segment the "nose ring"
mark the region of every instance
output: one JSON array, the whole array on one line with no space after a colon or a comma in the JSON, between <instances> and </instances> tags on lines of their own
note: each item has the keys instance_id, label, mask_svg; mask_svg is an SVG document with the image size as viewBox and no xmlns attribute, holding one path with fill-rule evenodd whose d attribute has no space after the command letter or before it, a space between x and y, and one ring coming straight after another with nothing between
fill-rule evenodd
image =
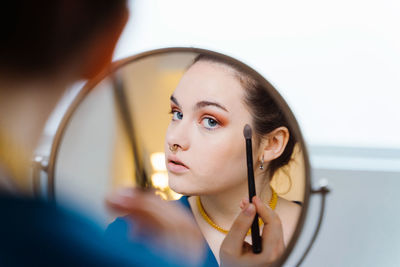
<instances>
[{"instance_id":1,"label":"nose ring","mask_svg":"<svg viewBox=\"0 0 400 267\"><path fill-rule=\"evenodd\" d=\"M178 146L179 145L175 144L171 146L169 146L169 150L172 152L176 152L178 148Z\"/></svg>"}]
</instances>

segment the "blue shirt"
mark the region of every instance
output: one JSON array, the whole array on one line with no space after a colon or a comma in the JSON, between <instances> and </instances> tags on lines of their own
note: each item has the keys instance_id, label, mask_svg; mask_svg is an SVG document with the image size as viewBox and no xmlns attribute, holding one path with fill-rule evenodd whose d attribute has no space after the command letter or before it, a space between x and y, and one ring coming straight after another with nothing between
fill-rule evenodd
<instances>
[{"instance_id":1,"label":"blue shirt","mask_svg":"<svg viewBox=\"0 0 400 267\"><path fill-rule=\"evenodd\" d=\"M0 266L186 266L180 259L165 257L142 242L128 242L116 235L106 237L101 229L93 222L79 215L56 206L50 203L34 199L0 195Z\"/></svg>"},{"instance_id":2,"label":"blue shirt","mask_svg":"<svg viewBox=\"0 0 400 267\"><path fill-rule=\"evenodd\" d=\"M107 229L106 234L109 235L115 236L116 235L121 235L126 237L127 239L128 235L129 226L134 228L134 226L128 224L127 220L123 218L118 218L112 223L111 223ZM205 242L206 246L206 255L205 260L203 266L210 267L219 266L215 257L213 253L207 243L208 242ZM177 201L179 203L191 211L190 205L188 201L188 197L187 196L183 196L182 198Z\"/></svg>"}]
</instances>

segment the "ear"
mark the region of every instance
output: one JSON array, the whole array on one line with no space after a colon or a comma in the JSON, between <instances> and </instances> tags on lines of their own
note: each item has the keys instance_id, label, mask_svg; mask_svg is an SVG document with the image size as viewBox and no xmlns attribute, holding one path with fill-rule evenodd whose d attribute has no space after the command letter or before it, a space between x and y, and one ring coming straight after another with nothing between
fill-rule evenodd
<instances>
[{"instance_id":1,"label":"ear","mask_svg":"<svg viewBox=\"0 0 400 267\"><path fill-rule=\"evenodd\" d=\"M262 139L260 148L261 150L259 156L259 160L260 162L263 155L264 157L264 161L267 162L271 161L279 157L284 151L289 139L290 135L288 130L286 127L282 126L277 128L268 134Z\"/></svg>"},{"instance_id":2,"label":"ear","mask_svg":"<svg viewBox=\"0 0 400 267\"><path fill-rule=\"evenodd\" d=\"M129 16L129 12L126 6L124 10L120 16L116 16L115 20L104 26L104 30L96 32L95 35L88 44L88 48L84 50L84 54L81 58L82 66L81 70L81 74L82 78L90 79L95 76L107 67L108 67L111 62L115 47L120 36L128 20Z\"/></svg>"}]
</instances>

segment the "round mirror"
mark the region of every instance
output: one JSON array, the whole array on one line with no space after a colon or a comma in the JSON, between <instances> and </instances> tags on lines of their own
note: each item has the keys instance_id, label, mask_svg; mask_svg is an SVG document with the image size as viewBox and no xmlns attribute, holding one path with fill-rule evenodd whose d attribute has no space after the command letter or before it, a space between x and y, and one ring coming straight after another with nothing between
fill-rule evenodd
<instances>
[{"instance_id":1,"label":"round mirror","mask_svg":"<svg viewBox=\"0 0 400 267\"><path fill-rule=\"evenodd\" d=\"M212 230L219 231L210 221L222 229L229 228L229 212L217 210L219 206L238 208L240 199L248 196L246 154L246 142L242 131L246 123L252 127L252 151L254 175L257 195L279 215L282 222L286 250L281 263L286 259L294 246L304 223L310 191L310 168L305 145L297 122L289 107L274 87L263 77L245 64L225 55L205 50L192 48L167 48L148 52L117 61L109 72L88 83L79 93L65 115L56 135L49 162L49 173L48 193L56 202L73 204L98 215L105 228L118 216L107 209L104 200L109 193L121 187L135 186L156 188L159 195L168 201L185 198L213 253L217 254L218 242L223 239L223 233L213 234Z\"/></svg>"}]
</instances>

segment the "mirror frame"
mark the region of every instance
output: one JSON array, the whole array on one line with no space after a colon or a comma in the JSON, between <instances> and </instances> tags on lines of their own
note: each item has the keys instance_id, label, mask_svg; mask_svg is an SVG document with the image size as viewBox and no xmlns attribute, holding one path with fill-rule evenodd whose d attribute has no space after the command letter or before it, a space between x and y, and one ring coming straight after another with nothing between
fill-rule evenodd
<instances>
[{"instance_id":1,"label":"mirror frame","mask_svg":"<svg viewBox=\"0 0 400 267\"><path fill-rule=\"evenodd\" d=\"M109 68L98 75L93 79L88 81L80 91L68 108L61 121L58 127L53 140L49 157L47 169L47 196L50 201L55 201L55 167L58 153L65 130L74 113L77 108L85 98L92 90L97 85L111 74L126 65L133 62L147 57L174 52L182 52L203 53L213 55L240 64L250 74L257 78L262 82L266 84L272 97L277 103L279 107L283 109L286 116L301 147L304 158L305 182L304 197L302 205L302 210L294 233L282 256L276 261L275 266L282 266L288 258L296 244L305 225L305 220L309 207L309 199L312 192L311 183L311 168L309 160L309 156L305 142L300 130L298 123L294 115L291 111L288 105L272 84L256 71L244 63L232 57L216 52L204 49L191 47L167 47L144 52L118 60L112 63Z\"/></svg>"}]
</instances>

